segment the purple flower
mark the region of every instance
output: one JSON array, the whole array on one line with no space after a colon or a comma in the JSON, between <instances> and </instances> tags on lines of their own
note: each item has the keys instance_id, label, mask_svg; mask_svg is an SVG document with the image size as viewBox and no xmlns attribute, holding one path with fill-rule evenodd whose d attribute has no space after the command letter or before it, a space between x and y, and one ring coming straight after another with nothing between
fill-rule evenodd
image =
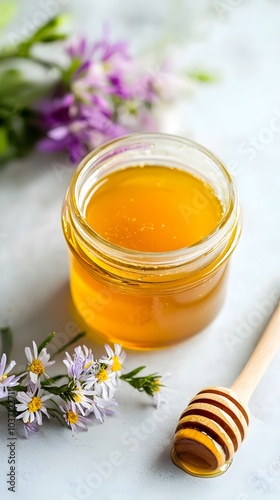
<instances>
[{"instance_id":1,"label":"purple flower","mask_svg":"<svg viewBox=\"0 0 280 500\"><path fill-rule=\"evenodd\" d=\"M91 48L85 38L79 38L74 40L70 43L66 49L67 54L69 55L71 59L75 59L86 60L86 59L91 57L92 53L92 46Z\"/></svg>"},{"instance_id":2,"label":"purple flower","mask_svg":"<svg viewBox=\"0 0 280 500\"><path fill-rule=\"evenodd\" d=\"M84 414L84 409L90 409L92 405L92 396L96 395L95 394L95 391L87 390L88 389L83 389L80 384L73 390L72 394L74 401L75 406L79 409L82 414Z\"/></svg>"},{"instance_id":3,"label":"purple flower","mask_svg":"<svg viewBox=\"0 0 280 500\"><path fill-rule=\"evenodd\" d=\"M74 106L75 100L74 95L70 93L67 93L61 97L55 97L49 100L45 100L41 102L38 106L38 110L44 118L44 125L49 128L51 128L59 125L62 123L70 123L71 119L70 114L72 106Z\"/></svg>"},{"instance_id":4,"label":"purple flower","mask_svg":"<svg viewBox=\"0 0 280 500\"><path fill-rule=\"evenodd\" d=\"M8 395L8 388L13 387L17 385L20 378L20 376L10 375L9 377L8 375L12 369L13 369L17 362L13 361L12 360L6 368L7 358L7 357L5 353L4 353L1 358L0 365L0 400Z\"/></svg>"},{"instance_id":5,"label":"purple flower","mask_svg":"<svg viewBox=\"0 0 280 500\"><path fill-rule=\"evenodd\" d=\"M100 41L97 42L92 45L84 38L77 38L71 42L68 46L66 50L71 59L77 59L83 62L91 59L104 62L111 60L116 57L120 57L123 59L131 59L128 50L128 43L125 41L121 41L113 44L109 42L110 36L110 28L108 25L103 28L103 35Z\"/></svg>"},{"instance_id":6,"label":"purple flower","mask_svg":"<svg viewBox=\"0 0 280 500\"><path fill-rule=\"evenodd\" d=\"M156 130L155 122L152 117L151 110L160 98L165 79L161 74L160 85L156 75L131 58L128 51L128 46L126 42L111 43L109 37L109 29L105 28L101 41L91 45L86 39L76 39L65 49L73 64L75 60L75 70L64 85L58 86L52 97L37 105L42 128L46 132L46 137L40 141L38 146L41 151L50 151L67 150L72 162L76 163L91 150L109 139L140 130Z\"/></svg>"},{"instance_id":7,"label":"purple flower","mask_svg":"<svg viewBox=\"0 0 280 500\"><path fill-rule=\"evenodd\" d=\"M118 405L117 402L112 399L108 398L100 397L96 395L95 394L91 408L87 410L85 415L88 416L92 414L94 414L95 418L101 422L102 423L104 423L106 417L109 416L116 414L115 407Z\"/></svg>"},{"instance_id":8,"label":"purple flower","mask_svg":"<svg viewBox=\"0 0 280 500\"><path fill-rule=\"evenodd\" d=\"M66 357L63 361L63 362L67 368L68 374L69 377L75 379L79 380L80 377L82 373L84 364L82 359L76 357L72 358L67 351L66 354L65 352Z\"/></svg>"},{"instance_id":9,"label":"purple flower","mask_svg":"<svg viewBox=\"0 0 280 500\"><path fill-rule=\"evenodd\" d=\"M25 438L28 438L29 436L29 434L36 434L38 432L38 428L35 421L27 423L23 423L23 426Z\"/></svg>"},{"instance_id":10,"label":"purple flower","mask_svg":"<svg viewBox=\"0 0 280 500\"><path fill-rule=\"evenodd\" d=\"M24 391L18 391L16 398L20 402L16 404L16 408L18 413L17 419L23 419L24 424L27 424L35 422L39 425L43 425L43 415L45 415L50 419L47 409L44 405L44 402L53 396L50 394L42 395L42 389L38 386L34 385L34 387L28 387L26 392Z\"/></svg>"},{"instance_id":11,"label":"purple flower","mask_svg":"<svg viewBox=\"0 0 280 500\"><path fill-rule=\"evenodd\" d=\"M73 358L66 352L66 357L63 361L67 368L69 377L79 384L82 383L84 389L88 390L92 388L94 384L97 380L96 374L100 368L99 362L95 360L91 349L89 349L84 345L83 347L79 346L75 348Z\"/></svg>"},{"instance_id":12,"label":"purple flower","mask_svg":"<svg viewBox=\"0 0 280 500\"><path fill-rule=\"evenodd\" d=\"M86 431L88 430L87 424L89 420L84 416L80 414L74 404L74 403L71 402L64 405L65 406L60 406L60 410L62 411L63 417L68 426L72 428L72 433L76 432L81 428Z\"/></svg>"},{"instance_id":13,"label":"purple flower","mask_svg":"<svg viewBox=\"0 0 280 500\"><path fill-rule=\"evenodd\" d=\"M28 365L27 370L23 375L28 375L21 384L29 384L30 382L36 385L41 376L44 376L47 380L49 377L45 371L45 368L50 366L56 362L54 361L50 361L50 354L47 353L47 349L43 348L39 354L38 352L38 348L35 342L33 340L33 354L29 346L25 348L25 353L28 361Z\"/></svg>"}]
</instances>

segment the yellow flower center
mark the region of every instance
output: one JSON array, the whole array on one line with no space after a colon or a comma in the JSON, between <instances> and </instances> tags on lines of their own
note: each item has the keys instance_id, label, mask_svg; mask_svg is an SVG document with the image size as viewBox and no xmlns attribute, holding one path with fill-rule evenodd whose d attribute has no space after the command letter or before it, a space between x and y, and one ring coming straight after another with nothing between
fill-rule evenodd
<instances>
[{"instance_id":1,"label":"yellow flower center","mask_svg":"<svg viewBox=\"0 0 280 500\"><path fill-rule=\"evenodd\" d=\"M7 374L5 372L0 379L0 382L5 382L3 381L7 378Z\"/></svg>"},{"instance_id":2,"label":"yellow flower center","mask_svg":"<svg viewBox=\"0 0 280 500\"><path fill-rule=\"evenodd\" d=\"M39 410L42 406L42 399L38 397L34 396L36 397L31 398L33 399L28 403L28 409L30 413L33 413Z\"/></svg>"},{"instance_id":3,"label":"yellow flower center","mask_svg":"<svg viewBox=\"0 0 280 500\"><path fill-rule=\"evenodd\" d=\"M45 372L42 362L38 359L34 359L30 365L29 366L29 371L30 371L38 375L40 375Z\"/></svg>"},{"instance_id":4,"label":"yellow flower center","mask_svg":"<svg viewBox=\"0 0 280 500\"><path fill-rule=\"evenodd\" d=\"M110 67L110 64L107 62L103 62L102 61L101 66L105 72L109 71Z\"/></svg>"},{"instance_id":5,"label":"yellow flower center","mask_svg":"<svg viewBox=\"0 0 280 500\"><path fill-rule=\"evenodd\" d=\"M76 390L78 392L73 393L73 397L75 402L77 403L81 402L83 397L82 392L77 390L77 387Z\"/></svg>"},{"instance_id":6,"label":"yellow flower center","mask_svg":"<svg viewBox=\"0 0 280 500\"><path fill-rule=\"evenodd\" d=\"M105 368L101 368L101 369L97 375L98 381L100 383L104 382L105 381L109 379L108 374Z\"/></svg>"},{"instance_id":7,"label":"yellow flower center","mask_svg":"<svg viewBox=\"0 0 280 500\"><path fill-rule=\"evenodd\" d=\"M118 356L116 355L111 359L113 359L113 363L111 369L112 367L112 371L118 371L122 369L122 365L120 361Z\"/></svg>"},{"instance_id":8,"label":"yellow flower center","mask_svg":"<svg viewBox=\"0 0 280 500\"><path fill-rule=\"evenodd\" d=\"M161 385L160 387L160 381L158 379L154 381L154 387L153 391L155 392L159 392L160 390Z\"/></svg>"},{"instance_id":9,"label":"yellow flower center","mask_svg":"<svg viewBox=\"0 0 280 500\"><path fill-rule=\"evenodd\" d=\"M69 424L73 424L77 423L78 419L79 418L77 413L76 413L71 410L69 410L66 415L67 420Z\"/></svg>"},{"instance_id":10,"label":"yellow flower center","mask_svg":"<svg viewBox=\"0 0 280 500\"><path fill-rule=\"evenodd\" d=\"M88 367L92 365L92 361L89 361L85 364L84 369L90 368Z\"/></svg>"}]
</instances>

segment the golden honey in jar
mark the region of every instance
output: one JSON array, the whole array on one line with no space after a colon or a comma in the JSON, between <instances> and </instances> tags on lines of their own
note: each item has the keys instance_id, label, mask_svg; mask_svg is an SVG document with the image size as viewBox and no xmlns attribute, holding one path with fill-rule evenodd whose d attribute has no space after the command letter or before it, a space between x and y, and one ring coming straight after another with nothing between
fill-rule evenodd
<instances>
[{"instance_id":1,"label":"golden honey in jar","mask_svg":"<svg viewBox=\"0 0 280 500\"><path fill-rule=\"evenodd\" d=\"M237 243L240 233L239 205L234 183L223 165L215 156L198 144L176 136L161 134L142 133L123 137L101 146L86 157L75 172L65 199L62 216L64 233L70 249L70 279L71 293L76 309L87 325L89 334L97 333L110 341L120 343L129 348L148 349L167 346L181 341L199 331L212 321L220 309L224 299L229 258Z\"/></svg>"}]
</instances>

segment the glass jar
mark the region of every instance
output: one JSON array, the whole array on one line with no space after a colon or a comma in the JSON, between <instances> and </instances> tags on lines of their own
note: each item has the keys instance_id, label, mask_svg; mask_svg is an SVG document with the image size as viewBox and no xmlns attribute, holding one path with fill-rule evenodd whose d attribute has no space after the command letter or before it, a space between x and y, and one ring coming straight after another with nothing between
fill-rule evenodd
<instances>
[{"instance_id":1,"label":"glass jar","mask_svg":"<svg viewBox=\"0 0 280 500\"><path fill-rule=\"evenodd\" d=\"M89 154L80 164L74 174L65 198L62 214L63 231L70 250L70 279L71 293L76 309L87 325L89 334L96 332L107 340L120 343L128 348L147 349L163 347L182 341L205 327L214 319L221 307L224 299L229 259L238 241L241 229L239 204L235 186L231 177L219 159L203 147L191 141L173 135L150 133L142 133L126 136L106 143ZM198 242L188 247L165 252L141 252L124 248L108 242L90 227L85 217L87 205L94 188L101 179L118 170L140 165L166 166L186 171L201 179L212 187L223 208L222 218L214 230Z\"/></svg>"}]
</instances>

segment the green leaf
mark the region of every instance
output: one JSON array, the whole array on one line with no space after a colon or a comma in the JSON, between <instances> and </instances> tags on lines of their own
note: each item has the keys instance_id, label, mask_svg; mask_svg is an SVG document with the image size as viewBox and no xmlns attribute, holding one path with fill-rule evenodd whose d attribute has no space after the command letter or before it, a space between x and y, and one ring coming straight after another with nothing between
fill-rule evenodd
<instances>
[{"instance_id":1,"label":"green leaf","mask_svg":"<svg viewBox=\"0 0 280 500\"><path fill-rule=\"evenodd\" d=\"M13 344L13 333L10 327L2 327L1 329L0 327L0 332L2 344L2 352L5 353L6 353L8 361L10 359L10 355L12 350Z\"/></svg>"},{"instance_id":2,"label":"green leaf","mask_svg":"<svg viewBox=\"0 0 280 500\"><path fill-rule=\"evenodd\" d=\"M63 71L62 78L62 82L68 86L69 86L72 76L77 70L80 67L81 63L80 59L78 58L74 58L71 62L71 64Z\"/></svg>"},{"instance_id":3,"label":"green leaf","mask_svg":"<svg viewBox=\"0 0 280 500\"><path fill-rule=\"evenodd\" d=\"M0 157L6 154L8 150L9 145L8 140L7 131L5 127L1 126L0 127Z\"/></svg>"},{"instance_id":4,"label":"green leaf","mask_svg":"<svg viewBox=\"0 0 280 500\"><path fill-rule=\"evenodd\" d=\"M15 14L17 9L16 8L16 2L13 0L6 0L8 1L4 1L0 2L0 27L1 29L8 24Z\"/></svg>"},{"instance_id":5,"label":"green leaf","mask_svg":"<svg viewBox=\"0 0 280 500\"><path fill-rule=\"evenodd\" d=\"M22 84L22 80L23 80L21 71L15 68L9 68L7 69L6 69L0 73L1 78L0 79L0 99L4 101L5 103L5 99L6 95L12 94L15 89L16 91L21 84ZM13 96L14 100L15 98L15 93Z\"/></svg>"},{"instance_id":6,"label":"green leaf","mask_svg":"<svg viewBox=\"0 0 280 500\"><path fill-rule=\"evenodd\" d=\"M122 378L124 380L129 378L133 378L136 375L141 371L147 367L145 366L141 366L137 368L128 373L124 374L122 374L120 378Z\"/></svg>"},{"instance_id":7,"label":"green leaf","mask_svg":"<svg viewBox=\"0 0 280 500\"><path fill-rule=\"evenodd\" d=\"M38 353L40 353L42 350L44 348L52 341L55 336L55 332L53 332L39 345L38 349Z\"/></svg>"},{"instance_id":8,"label":"green leaf","mask_svg":"<svg viewBox=\"0 0 280 500\"><path fill-rule=\"evenodd\" d=\"M50 82L46 81L40 82L33 82L27 79L19 69L13 68L8 68L0 73L0 107L9 108L13 111L16 110L20 110L35 103L40 98L47 94L55 84L55 82Z\"/></svg>"},{"instance_id":9,"label":"green leaf","mask_svg":"<svg viewBox=\"0 0 280 500\"><path fill-rule=\"evenodd\" d=\"M3 166L11 159L21 157L28 153L31 150L42 133L36 124L35 116L33 112L29 110L23 110L19 113L13 113L10 109L10 113L6 116L0 118L0 125L6 129L8 141L8 147L5 154L0 155L0 165Z\"/></svg>"},{"instance_id":10,"label":"green leaf","mask_svg":"<svg viewBox=\"0 0 280 500\"><path fill-rule=\"evenodd\" d=\"M65 426L65 420L63 418L63 414L62 416L61 410L57 410L56 408L49 408L48 406L48 412L52 417L57 419L59 423L63 426ZM51 401L53 402L52 398Z\"/></svg>"},{"instance_id":11,"label":"green leaf","mask_svg":"<svg viewBox=\"0 0 280 500\"><path fill-rule=\"evenodd\" d=\"M60 374L62 375L57 375L45 380L46 381L41 382L41 386L44 387L46 387L50 385L54 385L57 381L63 379L63 378L67 378L67 375L65 374Z\"/></svg>"},{"instance_id":12,"label":"green leaf","mask_svg":"<svg viewBox=\"0 0 280 500\"><path fill-rule=\"evenodd\" d=\"M43 40L40 40L41 43L51 43L56 41L65 40L68 36L67 34L59 33L54 34L56 33L51 34L51 33L48 35L46 34Z\"/></svg>"},{"instance_id":13,"label":"green leaf","mask_svg":"<svg viewBox=\"0 0 280 500\"><path fill-rule=\"evenodd\" d=\"M6 399L4 400L0 400L0 405L6 407L8 409L10 406L10 402Z\"/></svg>"},{"instance_id":14,"label":"green leaf","mask_svg":"<svg viewBox=\"0 0 280 500\"><path fill-rule=\"evenodd\" d=\"M49 393L54 395L59 396L62 391L62 393L67 389L67 385L64 385L59 387L55 386L48 386L46 389ZM45 387L44 385L43 387Z\"/></svg>"},{"instance_id":15,"label":"green leaf","mask_svg":"<svg viewBox=\"0 0 280 500\"><path fill-rule=\"evenodd\" d=\"M8 118L10 116L10 112L11 112L10 108L3 103L1 103L0 110L0 121L2 117L3 118Z\"/></svg>"},{"instance_id":16,"label":"green leaf","mask_svg":"<svg viewBox=\"0 0 280 500\"><path fill-rule=\"evenodd\" d=\"M50 43L56 41L62 40L67 38L67 34L60 31L63 24L67 16L63 15L59 15L50 19L46 23L36 30L32 36L18 46L17 53L18 55L26 57L29 53L32 46L38 43Z\"/></svg>"},{"instance_id":17,"label":"green leaf","mask_svg":"<svg viewBox=\"0 0 280 500\"><path fill-rule=\"evenodd\" d=\"M204 71L194 71L192 72L188 72L187 74L189 77L202 83L212 83L218 80L218 76Z\"/></svg>"},{"instance_id":18,"label":"green leaf","mask_svg":"<svg viewBox=\"0 0 280 500\"><path fill-rule=\"evenodd\" d=\"M120 379L125 381L140 392L146 392L149 396L153 396L154 392L158 389L159 386L163 386L159 382L161 376L157 373L150 374L145 376L136 377L135 375L141 371L145 366L138 368L127 374L121 375Z\"/></svg>"},{"instance_id":19,"label":"green leaf","mask_svg":"<svg viewBox=\"0 0 280 500\"><path fill-rule=\"evenodd\" d=\"M28 58L30 57L30 53L33 46L39 43L50 43L66 39L69 35L61 30L63 24L68 16L64 15L59 15L47 21L45 24L40 27L28 38L14 47L3 47L0 52L0 60L1 60L19 57Z\"/></svg>"},{"instance_id":20,"label":"green leaf","mask_svg":"<svg viewBox=\"0 0 280 500\"><path fill-rule=\"evenodd\" d=\"M56 40L62 37L66 37L67 35L58 31L61 28L68 16L64 15L59 15L52 18L48 21L42 26L33 34L32 39L35 42L47 42Z\"/></svg>"}]
</instances>

